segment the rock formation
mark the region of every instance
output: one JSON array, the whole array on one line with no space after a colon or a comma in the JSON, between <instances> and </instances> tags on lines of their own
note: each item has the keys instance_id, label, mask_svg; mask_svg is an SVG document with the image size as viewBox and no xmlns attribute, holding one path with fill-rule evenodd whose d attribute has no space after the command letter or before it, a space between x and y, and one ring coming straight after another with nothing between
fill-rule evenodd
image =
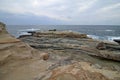
<instances>
[{"instance_id":1,"label":"rock formation","mask_svg":"<svg viewBox=\"0 0 120 80\"><path fill-rule=\"evenodd\" d=\"M5 24L1 22L0 23L0 34L6 34L7 32L5 26Z\"/></svg>"},{"instance_id":2,"label":"rock formation","mask_svg":"<svg viewBox=\"0 0 120 80\"><path fill-rule=\"evenodd\" d=\"M120 39L114 39L114 41L118 43L120 46Z\"/></svg>"},{"instance_id":3,"label":"rock formation","mask_svg":"<svg viewBox=\"0 0 120 80\"><path fill-rule=\"evenodd\" d=\"M45 32L39 31L41 32L37 32L30 36L27 36L19 39L27 43L32 47L41 51L43 51L48 52L50 56L48 61L52 62L51 66L49 66L47 71L44 72L39 74L36 78L36 80L103 80L117 80L117 79L119 80L120 72L119 74L120 66L119 68L120 64L118 61L120 61L120 54L119 50L116 49L117 44L111 43L109 41L109 43L98 41L92 39L87 37L86 35L83 37L84 34L76 33L77 32L61 31L43 31ZM96 45L99 48L97 49L96 50ZM78 66L78 68L77 68L73 66ZM115 46L114 48L110 46ZM72 68L68 68L72 66ZM75 61L75 65L74 63ZM66 75L63 75L64 74ZM77 75L79 76L76 76ZM109 76L110 75L112 76Z\"/></svg>"},{"instance_id":4,"label":"rock formation","mask_svg":"<svg viewBox=\"0 0 120 80\"><path fill-rule=\"evenodd\" d=\"M119 56L119 49L118 51L112 50L114 51L110 51L110 49L106 50L100 50L96 49L96 44L100 43L99 42L94 40L87 37L86 34L81 34L70 32L63 31L65 32L54 31L39 33L34 33L33 35L29 36L21 37L20 40L13 37L9 34L8 33L5 28L5 24L1 23L0 24L0 80L119 80L120 78L120 64L118 61L117 63ZM113 55L114 58L106 57L105 58L106 54ZM114 56L115 53L116 55L116 51L118 57ZM107 60L105 59L109 58L112 60ZM32 46L33 48L29 47Z\"/></svg>"},{"instance_id":5,"label":"rock formation","mask_svg":"<svg viewBox=\"0 0 120 80\"><path fill-rule=\"evenodd\" d=\"M101 42L95 47L100 50L105 50L106 49L106 45L103 43L105 42Z\"/></svg>"},{"instance_id":6,"label":"rock formation","mask_svg":"<svg viewBox=\"0 0 120 80\"><path fill-rule=\"evenodd\" d=\"M43 60L48 60L49 58L49 54L47 53L42 53L41 56Z\"/></svg>"},{"instance_id":7,"label":"rock formation","mask_svg":"<svg viewBox=\"0 0 120 80\"><path fill-rule=\"evenodd\" d=\"M35 75L36 75L43 70L44 71L47 67L45 66L49 65L45 63L47 62L42 61L42 57L41 54L44 53L37 50L32 48L27 44L21 41L20 40L13 37L9 34L8 33L5 28L5 24L1 23L0 24L0 80L33 80Z\"/></svg>"},{"instance_id":8,"label":"rock formation","mask_svg":"<svg viewBox=\"0 0 120 80\"><path fill-rule=\"evenodd\" d=\"M92 68L90 65L90 63L80 62L78 63L73 63L75 64L65 66L59 67L49 72L43 74L39 74L38 78L37 76L38 80L110 80L104 76L106 75L103 75L97 71L97 70Z\"/></svg>"},{"instance_id":9,"label":"rock formation","mask_svg":"<svg viewBox=\"0 0 120 80\"><path fill-rule=\"evenodd\" d=\"M0 22L0 44L8 43L12 43L13 41L13 43L18 42L20 42L20 40L16 39L11 36L10 37L10 33L9 35L7 31L6 32L5 24Z\"/></svg>"},{"instance_id":10,"label":"rock formation","mask_svg":"<svg viewBox=\"0 0 120 80\"><path fill-rule=\"evenodd\" d=\"M44 36L48 37L52 37L56 38L58 37L61 38L59 37L66 38L64 37L73 38L88 38L86 34L80 34L76 32L62 31L46 31L44 32L39 32L33 33L33 36L40 37L44 37Z\"/></svg>"}]
</instances>

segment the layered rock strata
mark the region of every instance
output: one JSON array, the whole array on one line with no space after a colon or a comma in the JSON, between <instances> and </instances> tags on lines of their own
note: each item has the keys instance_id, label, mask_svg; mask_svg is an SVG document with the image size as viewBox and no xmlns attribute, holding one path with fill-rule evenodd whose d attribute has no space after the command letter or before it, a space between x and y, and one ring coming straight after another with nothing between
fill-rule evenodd
<instances>
[{"instance_id":1,"label":"layered rock strata","mask_svg":"<svg viewBox=\"0 0 120 80\"><path fill-rule=\"evenodd\" d=\"M13 37L9 34L8 33L5 28L5 24L1 23L0 24L0 80L119 80L120 78L120 63L115 59L109 60L108 58L107 60L100 57L101 56L95 57L99 54L103 54L109 52L117 52L113 49L110 51L110 49L104 50L100 50L96 49L96 46L99 42L89 38L85 34L81 34L70 32L62 32L52 31L45 33L35 33L31 36L25 36L20 38L20 40ZM119 50L117 51L119 54Z\"/></svg>"}]
</instances>

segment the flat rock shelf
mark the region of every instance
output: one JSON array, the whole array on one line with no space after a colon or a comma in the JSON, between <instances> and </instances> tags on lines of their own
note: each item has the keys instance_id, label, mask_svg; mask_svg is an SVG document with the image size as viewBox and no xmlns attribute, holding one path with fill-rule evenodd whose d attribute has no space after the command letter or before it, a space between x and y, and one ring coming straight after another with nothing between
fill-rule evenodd
<instances>
[{"instance_id":1,"label":"flat rock shelf","mask_svg":"<svg viewBox=\"0 0 120 80\"><path fill-rule=\"evenodd\" d=\"M55 30L43 31L34 32L30 35L21 36L17 39L12 36L7 32L5 28L5 24L0 22L0 80L120 80L120 53L119 44L115 43L107 42L103 42L91 39L92 38L90 38L86 36L88 35L75 32L67 31L59 31Z\"/></svg>"}]
</instances>

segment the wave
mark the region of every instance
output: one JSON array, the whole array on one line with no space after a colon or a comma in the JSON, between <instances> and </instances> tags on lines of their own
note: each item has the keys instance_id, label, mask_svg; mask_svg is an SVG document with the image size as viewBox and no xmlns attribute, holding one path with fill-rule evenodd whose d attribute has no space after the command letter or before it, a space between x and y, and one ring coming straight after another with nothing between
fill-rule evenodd
<instances>
[{"instance_id":1,"label":"wave","mask_svg":"<svg viewBox=\"0 0 120 80\"><path fill-rule=\"evenodd\" d=\"M33 28L29 29L20 30L17 32L17 36L15 37L18 37L22 35L30 35L32 34L28 32L40 31L39 30L41 29L36 29Z\"/></svg>"},{"instance_id":2,"label":"wave","mask_svg":"<svg viewBox=\"0 0 120 80\"><path fill-rule=\"evenodd\" d=\"M18 31L26 32L33 31L37 31L41 29L30 28L32 29L28 29L20 30Z\"/></svg>"},{"instance_id":3,"label":"wave","mask_svg":"<svg viewBox=\"0 0 120 80\"><path fill-rule=\"evenodd\" d=\"M120 37L111 36L107 36L109 41L113 41L115 39L120 39Z\"/></svg>"},{"instance_id":4,"label":"wave","mask_svg":"<svg viewBox=\"0 0 120 80\"><path fill-rule=\"evenodd\" d=\"M114 39L120 39L120 36L102 36L92 35L88 35L88 37L98 40L106 40L112 42L113 42Z\"/></svg>"},{"instance_id":5,"label":"wave","mask_svg":"<svg viewBox=\"0 0 120 80\"><path fill-rule=\"evenodd\" d=\"M87 35L88 37L98 40L105 40L113 42L114 39L120 39L120 36L105 36L91 35ZM19 30L17 33L17 37L21 36L22 35L30 35L32 34L27 32L38 31L40 31L40 29L31 28L29 29ZM72 32L76 32L77 34L77 31L69 30L67 31ZM113 31L115 30L111 30L107 29L107 30L104 31ZM78 33L80 33L79 31Z\"/></svg>"},{"instance_id":6,"label":"wave","mask_svg":"<svg viewBox=\"0 0 120 80\"><path fill-rule=\"evenodd\" d=\"M108 30L106 30L104 31L110 32L115 30L106 29Z\"/></svg>"},{"instance_id":7,"label":"wave","mask_svg":"<svg viewBox=\"0 0 120 80\"><path fill-rule=\"evenodd\" d=\"M32 35L30 33L26 32L18 32L19 35Z\"/></svg>"}]
</instances>

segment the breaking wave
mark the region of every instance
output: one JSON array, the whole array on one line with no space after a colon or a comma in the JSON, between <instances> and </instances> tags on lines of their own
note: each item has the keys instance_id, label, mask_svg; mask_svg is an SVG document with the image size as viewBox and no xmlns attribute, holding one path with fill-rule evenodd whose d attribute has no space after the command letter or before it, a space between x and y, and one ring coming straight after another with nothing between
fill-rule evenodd
<instances>
[{"instance_id":1,"label":"breaking wave","mask_svg":"<svg viewBox=\"0 0 120 80\"><path fill-rule=\"evenodd\" d=\"M37 31L40 29L36 29L33 28L29 29L20 30L17 32L17 36L15 37L18 37L22 35L30 35L32 34L28 32L32 32Z\"/></svg>"},{"instance_id":2,"label":"breaking wave","mask_svg":"<svg viewBox=\"0 0 120 80\"><path fill-rule=\"evenodd\" d=\"M107 40L113 42L114 39L120 39L120 36L102 36L92 35L88 35L88 37L98 40Z\"/></svg>"},{"instance_id":3,"label":"breaking wave","mask_svg":"<svg viewBox=\"0 0 120 80\"><path fill-rule=\"evenodd\" d=\"M108 30L106 30L104 31L110 32L115 30L106 29Z\"/></svg>"}]
</instances>

